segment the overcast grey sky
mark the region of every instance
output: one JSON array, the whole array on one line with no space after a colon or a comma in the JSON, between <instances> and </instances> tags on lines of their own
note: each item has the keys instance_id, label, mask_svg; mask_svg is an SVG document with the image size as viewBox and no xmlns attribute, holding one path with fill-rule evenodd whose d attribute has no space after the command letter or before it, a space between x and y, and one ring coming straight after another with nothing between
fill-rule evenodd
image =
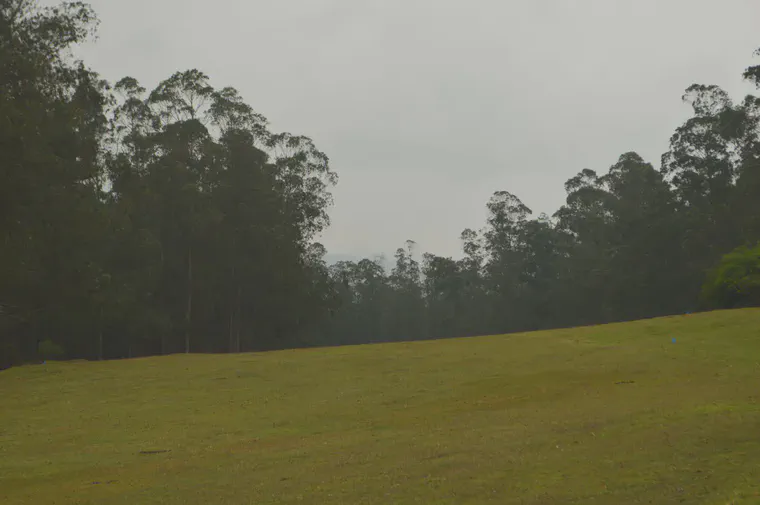
<instances>
[{"instance_id":1,"label":"overcast grey sky","mask_svg":"<svg viewBox=\"0 0 760 505\"><path fill-rule=\"evenodd\" d=\"M753 62L752 53L760 44L760 0L469 0L395 0L373 1L351 0L89 0L102 20L99 42L82 50L84 59L110 81L130 74L149 88L178 69L198 68L210 75L214 86L234 85L257 111L268 117L274 130L309 135L330 157L340 179L331 213L333 224L322 240L332 254L367 255L390 254L407 239L417 240L420 250L459 257L459 234L465 227L480 228L485 220L485 202L494 191L504 189L517 195L536 213L553 213L564 201L563 183L585 167L604 172L624 152L635 150L657 166L673 129L689 115L688 107L679 100L685 87L695 82L722 85L738 98L751 89L740 80L741 71Z\"/></svg>"}]
</instances>

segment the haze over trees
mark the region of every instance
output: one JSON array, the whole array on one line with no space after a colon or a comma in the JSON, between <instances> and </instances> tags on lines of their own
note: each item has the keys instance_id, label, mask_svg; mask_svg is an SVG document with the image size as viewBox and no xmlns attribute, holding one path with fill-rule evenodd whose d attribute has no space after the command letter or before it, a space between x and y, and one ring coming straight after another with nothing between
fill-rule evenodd
<instances>
[{"instance_id":1,"label":"haze over trees","mask_svg":"<svg viewBox=\"0 0 760 505\"><path fill-rule=\"evenodd\" d=\"M398 249L390 272L373 259L326 264L326 249L315 240L329 223L330 189L338 181L327 156L306 136L277 132L232 88L213 88L203 71L167 69L167 78L151 91L129 76L110 84L68 52L95 32L97 16L85 3L71 2L46 10L27 0L0 0L0 365L38 359L41 341L65 358L117 358L181 352L238 352L292 347L467 336L610 322L681 313L703 308L702 285L724 255L737 248L756 245L760 237L760 97L748 96L736 103L718 86L691 85L684 95L694 114L675 131L658 168L632 152L624 153L604 172L585 169L566 182L567 201L553 216L536 216L510 191L496 191L487 203L488 219L481 229L466 229L461 234L463 257L458 259L419 252L411 240ZM743 77L760 87L760 64L746 69ZM758 258L741 249L739 256Z\"/></svg>"}]
</instances>

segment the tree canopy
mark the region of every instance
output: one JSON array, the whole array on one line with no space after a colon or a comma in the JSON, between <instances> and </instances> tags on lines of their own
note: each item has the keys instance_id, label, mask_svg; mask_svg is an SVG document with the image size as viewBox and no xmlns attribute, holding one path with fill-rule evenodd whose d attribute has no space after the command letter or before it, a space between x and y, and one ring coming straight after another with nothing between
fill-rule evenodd
<instances>
[{"instance_id":1,"label":"tree canopy","mask_svg":"<svg viewBox=\"0 0 760 505\"><path fill-rule=\"evenodd\" d=\"M753 286L758 250L745 247L760 241L760 98L750 95L736 103L718 86L693 84L682 98L692 106L692 116L674 132L659 169L633 152L623 153L604 174L585 168L565 183L566 201L552 216L537 216L512 193L499 189L485 205L489 215L482 229L462 231L460 259L419 252L411 239L397 250L391 271L372 259L328 265L318 237L329 224L330 190L338 181L328 158L308 136L271 131L268 121L230 87L214 88L208 75L197 69L173 72L150 91L130 76L110 84L71 54L71 49L95 33L98 18L88 5L75 1L44 9L31 0L0 0L0 366L38 359L43 348L67 358L104 359L184 352L231 352L504 333L659 316L693 310L706 298L721 306L760 303L755 294L734 298ZM743 77L760 88L759 64L745 69Z\"/></svg>"},{"instance_id":2,"label":"tree canopy","mask_svg":"<svg viewBox=\"0 0 760 505\"><path fill-rule=\"evenodd\" d=\"M702 290L703 303L709 308L734 308L760 306L760 244L753 247L742 246L723 256L717 267L710 271Z\"/></svg>"}]
</instances>

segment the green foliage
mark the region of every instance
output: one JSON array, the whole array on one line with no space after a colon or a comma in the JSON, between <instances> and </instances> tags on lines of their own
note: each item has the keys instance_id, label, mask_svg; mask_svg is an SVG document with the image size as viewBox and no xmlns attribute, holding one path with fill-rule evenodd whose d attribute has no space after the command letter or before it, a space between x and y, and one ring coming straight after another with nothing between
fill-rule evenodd
<instances>
[{"instance_id":1,"label":"green foliage","mask_svg":"<svg viewBox=\"0 0 760 505\"><path fill-rule=\"evenodd\" d=\"M325 266L308 262L313 237L328 224L329 189L337 180L326 157L308 137L269 131L266 119L247 105L233 88L213 89L206 74L194 69L172 74L149 93L133 78L122 79L112 88L84 65L67 59L66 50L92 33L97 21L88 5L76 2L45 10L26 0L0 2L0 118L0 154L5 162L0 167L0 230L4 238L0 256L0 300L4 308L0 325L0 347L5 355L34 356L36 339L55 330L71 357L98 358L195 351L218 352L283 347L327 311ZM321 278L319 290L305 289Z\"/></svg>"},{"instance_id":2,"label":"green foliage","mask_svg":"<svg viewBox=\"0 0 760 505\"><path fill-rule=\"evenodd\" d=\"M93 34L98 20L88 5L75 1L44 9L31 0L4 0L0 2L0 270L0 362L3 366L35 358L37 340L55 333L70 358L116 358L185 352L232 352L499 333L618 321L685 312L697 303L705 274L726 252L760 237L760 99L751 95L736 103L718 86L693 84L684 95L694 114L673 133L659 170L635 153L623 153L605 173L586 168L566 182L567 201L551 216L536 216L516 195L500 189L487 201L485 226L462 232L462 257L452 259L415 251L412 240L397 250L390 268L373 259L326 265L324 247L315 240L329 224L330 190L338 181L328 158L308 136L271 131L268 121L230 87L213 88L207 75L196 68L172 73L150 91L128 76L111 86L83 63L70 59L69 50ZM723 304L747 304L754 287L743 283ZM745 79L758 85L758 65L745 70Z\"/></svg>"},{"instance_id":3,"label":"green foliage","mask_svg":"<svg viewBox=\"0 0 760 505\"><path fill-rule=\"evenodd\" d=\"M619 321L682 313L697 307L705 274L725 252L760 237L760 98L749 96L737 104L719 86L690 85L683 98L693 108L693 116L675 131L659 171L634 152L625 153L603 174L586 168L566 182L567 202L552 216L531 217L531 211L514 194L497 190L487 204L488 218L483 230L463 232L463 259L457 260L426 253L423 257L421 297L426 308L416 319L428 328L419 338L508 332ZM354 334L387 327L406 316L393 304L409 294L400 292L390 276L381 281L376 276L370 281L344 284L343 318L335 317ZM745 274L717 306L739 306L756 303L754 274ZM390 289L384 298L361 296L361 291L370 284ZM744 72L747 79L757 84L758 66ZM345 267L335 274L336 283L345 277Z\"/></svg>"},{"instance_id":4,"label":"green foliage","mask_svg":"<svg viewBox=\"0 0 760 505\"><path fill-rule=\"evenodd\" d=\"M62 346L55 343L52 340L48 339L39 343L38 349L40 357L44 360L59 360L64 359L66 355L65 351Z\"/></svg>"},{"instance_id":5,"label":"green foliage","mask_svg":"<svg viewBox=\"0 0 760 505\"><path fill-rule=\"evenodd\" d=\"M743 245L722 257L719 265L710 272L702 290L702 300L709 308L731 308L760 306L760 244L752 248Z\"/></svg>"}]
</instances>

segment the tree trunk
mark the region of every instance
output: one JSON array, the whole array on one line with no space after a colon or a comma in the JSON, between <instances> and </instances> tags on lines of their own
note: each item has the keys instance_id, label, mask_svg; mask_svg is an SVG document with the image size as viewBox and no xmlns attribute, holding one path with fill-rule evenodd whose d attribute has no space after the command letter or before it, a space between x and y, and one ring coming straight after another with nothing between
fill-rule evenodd
<instances>
[{"instance_id":1,"label":"tree trunk","mask_svg":"<svg viewBox=\"0 0 760 505\"><path fill-rule=\"evenodd\" d=\"M187 283L187 304L185 318L185 353L190 353L190 336L191 328L192 306L192 276L193 272L192 267L192 249L188 248L188 260Z\"/></svg>"},{"instance_id":2,"label":"tree trunk","mask_svg":"<svg viewBox=\"0 0 760 505\"><path fill-rule=\"evenodd\" d=\"M98 340L98 360L101 361L103 360L103 334L102 327L99 331Z\"/></svg>"},{"instance_id":3,"label":"tree trunk","mask_svg":"<svg viewBox=\"0 0 760 505\"><path fill-rule=\"evenodd\" d=\"M161 277L166 278L166 266L163 241L163 234L162 232L160 243ZM168 339L167 331L162 331L160 338L160 354L163 355L167 354L167 337ZM162 287L159 292L159 300L163 307L168 306L167 299L166 288Z\"/></svg>"},{"instance_id":4,"label":"tree trunk","mask_svg":"<svg viewBox=\"0 0 760 505\"><path fill-rule=\"evenodd\" d=\"M241 351L240 337L241 329L241 301L242 287L239 283L237 287L236 299L230 310L229 327L229 353L240 353Z\"/></svg>"},{"instance_id":5,"label":"tree trunk","mask_svg":"<svg viewBox=\"0 0 760 505\"><path fill-rule=\"evenodd\" d=\"M242 285L238 284L236 306L235 313L236 311L235 340L235 348L237 353L241 353L241 332L242 320L241 307L242 289Z\"/></svg>"},{"instance_id":6,"label":"tree trunk","mask_svg":"<svg viewBox=\"0 0 760 505\"><path fill-rule=\"evenodd\" d=\"M230 309L229 316L229 324L228 328L229 334L228 339L229 337L228 352L230 353L235 353L234 340L234 333L235 335L234 326L234 309Z\"/></svg>"},{"instance_id":7,"label":"tree trunk","mask_svg":"<svg viewBox=\"0 0 760 505\"><path fill-rule=\"evenodd\" d=\"M103 360L103 309L101 305L99 316L98 329L99 329L98 338L98 360L101 361Z\"/></svg>"},{"instance_id":8,"label":"tree trunk","mask_svg":"<svg viewBox=\"0 0 760 505\"><path fill-rule=\"evenodd\" d=\"M235 340L235 318L236 304L231 301L229 308L229 338L228 353L236 353ZM235 262L233 259L231 270L231 279L234 281L236 278L236 271ZM233 248L234 252L235 238L233 237L232 242Z\"/></svg>"}]
</instances>

